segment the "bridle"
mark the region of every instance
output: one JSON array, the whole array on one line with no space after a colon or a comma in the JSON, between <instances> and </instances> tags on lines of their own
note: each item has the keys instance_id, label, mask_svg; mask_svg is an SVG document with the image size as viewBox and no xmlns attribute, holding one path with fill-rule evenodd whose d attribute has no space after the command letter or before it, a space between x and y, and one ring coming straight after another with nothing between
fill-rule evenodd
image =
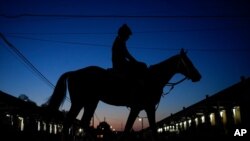
<instances>
[{"instance_id":1,"label":"bridle","mask_svg":"<svg viewBox=\"0 0 250 141\"><path fill-rule=\"evenodd\" d=\"M163 91L162 96L163 97L168 94L173 90L175 85L179 84L185 80L189 78L186 76L185 77L178 81L173 83L169 82L164 86L170 86L171 87L168 92L164 93ZM180 54L180 59L178 63L177 67L180 67L182 63L182 65L185 65L183 66L187 69L187 73L189 73L190 72L188 67L184 60L183 59L181 55ZM160 100L157 105L156 103L155 111L158 107L159 105Z\"/></svg>"},{"instance_id":2,"label":"bridle","mask_svg":"<svg viewBox=\"0 0 250 141\"><path fill-rule=\"evenodd\" d=\"M186 76L185 77L178 81L173 83L174 82L169 82L164 86L170 86L171 87L168 92L164 93L163 91L162 96L163 97L168 94L173 90L175 85L179 84L185 80L189 78ZM180 55L180 59L177 65L177 69L179 66L179 69L182 64L185 68L187 72L187 76L190 72L190 71L188 67L188 66L184 60L182 56L182 54ZM156 105L155 110L157 110L157 109L159 105L160 100Z\"/></svg>"},{"instance_id":3,"label":"bridle","mask_svg":"<svg viewBox=\"0 0 250 141\"><path fill-rule=\"evenodd\" d=\"M171 87L168 92L164 93L162 93L162 97L163 97L168 94L173 90L175 85L179 84L185 80L189 78L186 76L185 77L178 81L173 83L169 82L164 86L170 86ZM187 74L191 73L190 72L190 71L186 63L183 59L182 55L180 55L180 59L177 66L178 67L182 66L180 65L182 64L185 68L187 70Z\"/></svg>"}]
</instances>

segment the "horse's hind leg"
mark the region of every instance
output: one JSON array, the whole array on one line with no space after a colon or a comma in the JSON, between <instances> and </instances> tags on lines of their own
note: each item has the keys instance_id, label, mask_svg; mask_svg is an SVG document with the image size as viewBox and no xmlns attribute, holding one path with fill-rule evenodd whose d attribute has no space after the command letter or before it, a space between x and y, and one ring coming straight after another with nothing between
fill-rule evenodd
<instances>
[{"instance_id":1,"label":"horse's hind leg","mask_svg":"<svg viewBox=\"0 0 250 141\"><path fill-rule=\"evenodd\" d=\"M81 126L85 129L83 130L88 130L90 125L91 118L93 117L95 110L98 104L98 101L90 101L92 102L88 102L88 104L84 105L84 113L81 120Z\"/></svg>"},{"instance_id":2,"label":"horse's hind leg","mask_svg":"<svg viewBox=\"0 0 250 141\"><path fill-rule=\"evenodd\" d=\"M68 140L69 134L69 128L72 126L73 122L80 111L82 107L78 105L72 104L69 111L66 116L64 123L63 132L63 138L64 140Z\"/></svg>"},{"instance_id":3,"label":"horse's hind leg","mask_svg":"<svg viewBox=\"0 0 250 141\"><path fill-rule=\"evenodd\" d=\"M95 140L95 138L93 132L90 132L93 130L90 130L90 123L91 119L93 116L96 108L98 104L98 101L91 101L84 105L84 111L80 124L83 128L85 133L84 139L87 140Z\"/></svg>"}]
</instances>

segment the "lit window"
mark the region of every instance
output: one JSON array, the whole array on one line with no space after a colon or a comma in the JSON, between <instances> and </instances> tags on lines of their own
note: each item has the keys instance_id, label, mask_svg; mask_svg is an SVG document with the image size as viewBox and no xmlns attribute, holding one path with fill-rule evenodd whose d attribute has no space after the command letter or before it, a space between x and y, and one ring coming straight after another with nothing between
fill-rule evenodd
<instances>
[{"instance_id":1,"label":"lit window","mask_svg":"<svg viewBox=\"0 0 250 141\"><path fill-rule=\"evenodd\" d=\"M212 113L208 116L210 117L210 122L213 127L215 124L215 115L216 114Z\"/></svg>"},{"instance_id":2,"label":"lit window","mask_svg":"<svg viewBox=\"0 0 250 141\"><path fill-rule=\"evenodd\" d=\"M204 123L205 123L205 116L202 116L201 118L201 122Z\"/></svg>"},{"instance_id":3,"label":"lit window","mask_svg":"<svg viewBox=\"0 0 250 141\"><path fill-rule=\"evenodd\" d=\"M233 111L234 123L237 125L241 123L241 118L240 107L239 106L235 106L233 109Z\"/></svg>"},{"instance_id":4,"label":"lit window","mask_svg":"<svg viewBox=\"0 0 250 141\"><path fill-rule=\"evenodd\" d=\"M225 125L227 123L226 114L226 110L221 110L220 113L220 115L222 119L222 123Z\"/></svg>"},{"instance_id":5,"label":"lit window","mask_svg":"<svg viewBox=\"0 0 250 141\"><path fill-rule=\"evenodd\" d=\"M195 123L197 127L198 124L198 118L195 118Z\"/></svg>"},{"instance_id":6,"label":"lit window","mask_svg":"<svg viewBox=\"0 0 250 141\"><path fill-rule=\"evenodd\" d=\"M161 133L162 132L162 128L158 128L158 133Z\"/></svg>"},{"instance_id":7,"label":"lit window","mask_svg":"<svg viewBox=\"0 0 250 141\"><path fill-rule=\"evenodd\" d=\"M24 129L24 118L22 117L18 117L18 118L20 121L20 130L23 131Z\"/></svg>"},{"instance_id":8,"label":"lit window","mask_svg":"<svg viewBox=\"0 0 250 141\"><path fill-rule=\"evenodd\" d=\"M41 124L40 121L37 121L37 129L39 132L41 128Z\"/></svg>"}]
</instances>

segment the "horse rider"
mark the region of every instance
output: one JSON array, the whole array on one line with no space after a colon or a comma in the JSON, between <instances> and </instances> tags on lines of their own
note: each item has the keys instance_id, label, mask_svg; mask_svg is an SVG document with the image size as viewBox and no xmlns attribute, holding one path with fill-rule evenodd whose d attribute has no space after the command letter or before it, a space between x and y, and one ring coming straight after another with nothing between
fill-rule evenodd
<instances>
[{"instance_id":1,"label":"horse rider","mask_svg":"<svg viewBox=\"0 0 250 141\"><path fill-rule=\"evenodd\" d=\"M128 25L127 24L123 24L118 30L118 33L117 37L116 37L112 47L112 62L114 71L120 73L124 74L126 76L135 76L137 77L147 70L147 68L146 64L138 61L130 54L127 48L126 43L126 42L132 34L132 32Z\"/></svg>"}]
</instances>

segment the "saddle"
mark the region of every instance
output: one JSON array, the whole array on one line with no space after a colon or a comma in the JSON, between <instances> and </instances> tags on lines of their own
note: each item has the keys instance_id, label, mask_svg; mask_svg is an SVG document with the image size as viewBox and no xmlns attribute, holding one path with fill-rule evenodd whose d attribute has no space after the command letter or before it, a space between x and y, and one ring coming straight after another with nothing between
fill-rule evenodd
<instances>
[{"instance_id":1,"label":"saddle","mask_svg":"<svg viewBox=\"0 0 250 141\"><path fill-rule=\"evenodd\" d=\"M140 86L144 86L145 85L146 71L144 70L145 72L141 72L137 71L132 72L122 71L116 70L112 68L108 68L107 71L110 76L111 74L111 78L116 79L118 79L124 81L128 83L136 83L140 85Z\"/></svg>"},{"instance_id":2,"label":"saddle","mask_svg":"<svg viewBox=\"0 0 250 141\"><path fill-rule=\"evenodd\" d=\"M108 68L107 70L108 74L112 76L113 77L123 79L127 79L131 77L127 72L123 71L119 71L112 68Z\"/></svg>"}]
</instances>

